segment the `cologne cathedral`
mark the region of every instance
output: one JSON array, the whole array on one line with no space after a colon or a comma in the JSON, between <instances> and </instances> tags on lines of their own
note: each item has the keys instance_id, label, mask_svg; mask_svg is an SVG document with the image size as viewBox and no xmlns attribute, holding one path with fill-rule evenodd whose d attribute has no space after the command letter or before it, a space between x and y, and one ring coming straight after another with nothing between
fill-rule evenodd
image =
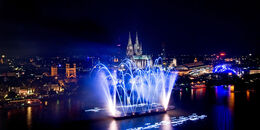
<instances>
[{"instance_id":1,"label":"cologne cathedral","mask_svg":"<svg viewBox=\"0 0 260 130\"><path fill-rule=\"evenodd\" d=\"M135 62L138 68L143 69L149 64L152 65L152 60L150 55L143 55L142 52L143 54L142 50L142 46L139 42L137 33L136 32L136 37L134 46L133 46L130 32L129 31L129 36L127 48L127 52L126 53L128 58Z\"/></svg>"}]
</instances>

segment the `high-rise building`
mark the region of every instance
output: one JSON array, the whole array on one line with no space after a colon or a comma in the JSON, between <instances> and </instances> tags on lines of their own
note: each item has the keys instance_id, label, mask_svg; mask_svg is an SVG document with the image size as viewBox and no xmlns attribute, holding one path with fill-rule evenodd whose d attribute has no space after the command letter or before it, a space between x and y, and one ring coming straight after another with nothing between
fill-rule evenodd
<instances>
[{"instance_id":1,"label":"high-rise building","mask_svg":"<svg viewBox=\"0 0 260 130\"><path fill-rule=\"evenodd\" d=\"M66 64L66 77L69 78L76 78L76 65L74 62L73 67L74 68L70 68L70 64Z\"/></svg>"},{"instance_id":2,"label":"high-rise building","mask_svg":"<svg viewBox=\"0 0 260 130\"><path fill-rule=\"evenodd\" d=\"M54 76L58 76L58 71L57 66L51 66L51 76L56 77Z\"/></svg>"}]
</instances>

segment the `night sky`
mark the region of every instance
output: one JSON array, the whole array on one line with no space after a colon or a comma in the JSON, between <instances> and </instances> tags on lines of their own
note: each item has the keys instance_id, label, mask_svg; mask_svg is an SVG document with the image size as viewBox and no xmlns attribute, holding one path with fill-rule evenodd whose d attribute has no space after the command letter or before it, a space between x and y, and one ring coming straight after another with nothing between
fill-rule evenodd
<instances>
[{"instance_id":1,"label":"night sky","mask_svg":"<svg viewBox=\"0 0 260 130\"><path fill-rule=\"evenodd\" d=\"M42 1L38 0L0 0L0 53L3 52L12 55L69 54L73 52L84 54L92 54L103 48L113 51L113 47L120 43L124 48L127 44L129 30L132 34L133 39L137 31L145 53L153 53L158 52L164 43L168 53L176 54L183 53L197 54L200 53L213 53L221 51L225 51L230 54L242 54L251 52L256 53L260 50L256 47L260 42L259 34L260 26L260 10L259 5L254 1L222 0L207 0L201 1L197 0L191 1L187 0L167 1L159 0L161 1L123 0L116 1L108 0L46 0ZM102 53L111 53L105 51Z\"/></svg>"}]
</instances>

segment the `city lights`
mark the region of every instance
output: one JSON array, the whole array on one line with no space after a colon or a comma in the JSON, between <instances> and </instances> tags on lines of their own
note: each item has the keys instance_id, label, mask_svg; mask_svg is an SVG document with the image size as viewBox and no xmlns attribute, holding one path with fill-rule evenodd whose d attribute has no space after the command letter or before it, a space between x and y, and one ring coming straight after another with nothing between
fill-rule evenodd
<instances>
[{"instance_id":1,"label":"city lights","mask_svg":"<svg viewBox=\"0 0 260 130\"><path fill-rule=\"evenodd\" d=\"M170 130L174 129L181 130L199 130L203 129L212 130L227 130L247 128L249 130L259 128L258 115L259 111L258 90L260 83L260 23L260 8L257 0L249 1L225 0L204 0L200 1L188 0L159 0L155 1L129 0L83 0L79 1L73 0L44 1L36 0L2 0L0 6L0 130L63 130L67 129L84 130L140 130L149 129Z\"/></svg>"},{"instance_id":2,"label":"city lights","mask_svg":"<svg viewBox=\"0 0 260 130\"><path fill-rule=\"evenodd\" d=\"M222 56L226 56L226 53L225 52L221 52L220 55L220 56L224 57Z\"/></svg>"}]
</instances>

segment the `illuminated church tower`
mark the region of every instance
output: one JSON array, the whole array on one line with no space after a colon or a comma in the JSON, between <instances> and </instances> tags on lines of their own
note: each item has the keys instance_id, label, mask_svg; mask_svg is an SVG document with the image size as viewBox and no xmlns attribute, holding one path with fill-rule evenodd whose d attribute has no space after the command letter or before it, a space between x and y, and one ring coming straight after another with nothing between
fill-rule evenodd
<instances>
[{"instance_id":1,"label":"illuminated church tower","mask_svg":"<svg viewBox=\"0 0 260 130\"><path fill-rule=\"evenodd\" d=\"M66 77L69 78L76 78L76 65L74 62L73 67L74 68L70 68L70 64L66 64Z\"/></svg>"},{"instance_id":2,"label":"illuminated church tower","mask_svg":"<svg viewBox=\"0 0 260 130\"><path fill-rule=\"evenodd\" d=\"M133 46L130 33L129 31L129 38L127 48L127 57L133 61L134 61L137 67L141 69L144 69L148 64L152 65L152 60L150 55L143 55L142 49L142 45L139 42L138 36L136 32L136 37L134 47Z\"/></svg>"},{"instance_id":3,"label":"illuminated church tower","mask_svg":"<svg viewBox=\"0 0 260 130\"><path fill-rule=\"evenodd\" d=\"M134 54L133 43L132 45L131 35L129 31L129 36L127 48L127 55L128 57L132 57Z\"/></svg>"},{"instance_id":4,"label":"illuminated church tower","mask_svg":"<svg viewBox=\"0 0 260 130\"><path fill-rule=\"evenodd\" d=\"M136 38L134 46L134 49L135 55L139 56L142 55L142 46L139 44L138 35L136 31Z\"/></svg>"}]
</instances>

